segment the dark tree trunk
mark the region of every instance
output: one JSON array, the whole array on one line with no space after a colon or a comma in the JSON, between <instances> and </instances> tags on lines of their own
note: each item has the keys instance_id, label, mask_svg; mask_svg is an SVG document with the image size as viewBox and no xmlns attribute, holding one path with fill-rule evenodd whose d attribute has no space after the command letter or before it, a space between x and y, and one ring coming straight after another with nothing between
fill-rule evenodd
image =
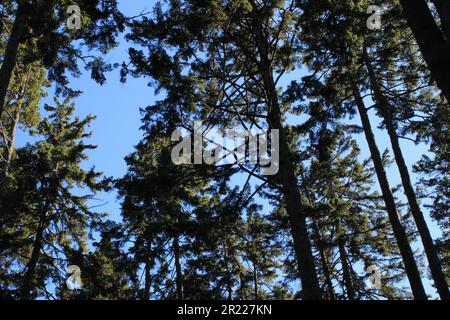
<instances>
[{"instance_id":1,"label":"dark tree trunk","mask_svg":"<svg viewBox=\"0 0 450 320\"><path fill-rule=\"evenodd\" d=\"M229 258L228 247L226 243L224 243L224 258L225 268L227 279L227 284L226 282L227 287L227 291L228 295L227 299L229 300L233 300L233 294L232 277L231 272L229 268Z\"/></svg>"},{"instance_id":2,"label":"dark tree trunk","mask_svg":"<svg viewBox=\"0 0 450 320\"><path fill-rule=\"evenodd\" d=\"M32 295L33 284L37 265L40 256L40 252L42 248L43 235L45 229L44 224L41 220L38 227L33 245L32 253L29 261L27 265L25 273L21 290L21 298L25 300L31 299Z\"/></svg>"},{"instance_id":3,"label":"dark tree trunk","mask_svg":"<svg viewBox=\"0 0 450 320\"><path fill-rule=\"evenodd\" d=\"M152 249L152 238L150 235L147 240L146 250L147 254L145 264L145 282L144 287L143 300L150 300L150 299L151 293L150 295L152 279L151 271L154 265L154 259Z\"/></svg>"},{"instance_id":4,"label":"dark tree trunk","mask_svg":"<svg viewBox=\"0 0 450 320\"><path fill-rule=\"evenodd\" d=\"M8 174L9 168L11 164L15 149L15 140L16 132L20 119L20 109L18 109L14 118L14 120L11 126L11 131L10 129L9 137L10 141L7 148L7 154L5 167L4 172L6 176Z\"/></svg>"},{"instance_id":5,"label":"dark tree trunk","mask_svg":"<svg viewBox=\"0 0 450 320\"><path fill-rule=\"evenodd\" d=\"M422 283L420 273L418 268L404 228L399 218L395 202L387 177L383 164L381 155L377 146L366 109L364 103L357 86L353 82L352 86L354 97L358 108L366 138L379 182L386 208L395 237L405 266L405 270L415 299L422 300L426 300L428 299Z\"/></svg>"},{"instance_id":6,"label":"dark tree trunk","mask_svg":"<svg viewBox=\"0 0 450 320\"><path fill-rule=\"evenodd\" d=\"M23 37L26 27L26 13L22 5L20 3L17 10L16 16L11 32L11 34L6 46L4 57L0 70L0 116L3 114L5 101L7 92L10 82L13 70L16 64L17 56L20 43L22 37Z\"/></svg>"},{"instance_id":7,"label":"dark tree trunk","mask_svg":"<svg viewBox=\"0 0 450 320\"><path fill-rule=\"evenodd\" d=\"M439 257L432 237L423 214L418 203L416 195L411 180L407 166L405 162L394 123L392 117L389 104L380 87L366 49L365 48L364 56L367 69L368 69L369 77L374 95L374 99L381 113L388 132L395 157L396 164L399 170L405 193L414 219L421 237L434 282L441 299L445 300L449 299L449 292L448 287Z\"/></svg>"},{"instance_id":8,"label":"dark tree trunk","mask_svg":"<svg viewBox=\"0 0 450 320\"><path fill-rule=\"evenodd\" d=\"M4 25L6 18L6 17L3 12L0 12L0 37L2 36L4 29ZM0 46L3 46L3 44L0 40Z\"/></svg>"},{"instance_id":9,"label":"dark tree trunk","mask_svg":"<svg viewBox=\"0 0 450 320\"><path fill-rule=\"evenodd\" d=\"M7 138L10 141L5 141L6 150L7 152L5 162L1 171L0 176L0 181L2 185L1 188L3 192L7 186L7 182L8 182L7 178L15 150L15 140L16 132L20 119L21 112L20 105L16 111L16 114L11 125L10 131L8 134Z\"/></svg>"},{"instance_id":10,"label":"dark tree trunk","mask_svg":"<svg viewBox=\"0 0 450 320\"><path fill-rule=\"evenodd\" d=\"M17 128L20 118L20 110L18 110L11 126L9 134L4 134L4 141L6 149L6 154L5 161L2 165L2 167L0 170L0 192L5 192L7 187L8 179L7 179L15 149L15 136Z\"/></svg>"},{"instance_id":11,"label":"dark tree trunk","mask_svg":"<svg viewBox=\"0 0 450 320\"><path fill-rule=\"evenodd\" d=\"M321 236L319 226L318 226L316 221L313 221L313 228L315 235L316 233L317 241L317 250L319 251L320 259L325 279L325 284L327 287L327 292L329 301L330 300L336 300L336 296L335 295L331 278L331 274L327 261L325 253L325 246Z\"/></svg>"},{"instance_id":12,"label":"dark tree trunk","mask_svg":"<svg viewBox=\"0 0 450 320\"><path fill-rule=\"evenodd\" d=\"M404 14L411 29L415 37L424 58L438 87L442 90L443 95L447 98L447 102L450 103L450 44L446 42L444 36L433 17L425 0L399 0L402 5Z\"/></svg>"},{"instance_id":13,"label":"dark tree trunk","mask_svg":"<svg viewBox=\"0 0 450 320\"><path fill-rule=\"evenodd\" d=\"M254 291L254 299L257 300L259 299L259 294L258 279L257 266L255 261L252 261L253 265L253 273Z\"/></svg>"},{"instance_id":14,"label":"dark tree trunk","mask_svg":"<svg viewBox=\"0 0 450 320\"><path fill-rule=\"evenodd\" d=\"M240 270L239 274L240 284L240 289L242 297L241 296L242 300L246 300L247 295L246 292L246 286L244 278L244 276Z\"/></svg>"},{"instance_id":15,"label":"dark tree trunk","mask_svg":"<svg viewBox=\"0 0 450 320\"><path fill-rule=\"evenodd\" d=\"M450 43L450 1L446 0L432 0L437 10L439 17L441 21L441 26L444 36L446 39L447 43Z\"/></svg>"},{"instance_id":16,"label":"dark tree trunk","mask_svg":"<svg viewBox=\"0 0 450 320\"><path fill-rule=\"evenodd\" d=\"M150 258L146 260L145 267L145 283L144 287L143 300L148 301L150 298L151 282L151 269L152 265L150 259Z\"/></svg>"},{"instance_id":17,"label":"dark tree trunk","mask_svg":"<svg viewBox=\"0 0 450 320\"><path fill-rule=\"evenodd\" d=\"M31 76L31 67L28 67L25 78L25 81L21 87L20 96L17 102L16 101L17 106L15 110L15 115L13 119L11 119L12 123L9 125L4 125L3 127L6 131L5 127L10 127L10 131L7 135L3 134L4 139L4 143L7 149L6 160L3 166L0 171L0 192L5 192L8 184L7 176L9 171L15 150L15 143L16 131L20 121L22 112L22 109L25 98L26 91L28 87Z\"/></svg>"},{"instance_id":18,"label":"dark tree trunk","mask_svg":"<svg viewBox=\"0 0 450 320\"><path fill-rule=\"evenodd\" d=\"M344 283L346 290L347 296L349 300L355 300L356 298L355 290L353 284L351 272L349 265L348 257L344 242L341 238L339 241L339 251L340 257L343 273L343 277Z\"/></svg>"},{"instance_id":19,"label":"dark tree trunk","mask_svg":"<svg viewBox=\"0 0 450 320\"><path fill-rule=\"evenodd\" d=\"M269 60L267 39L263 35L261 23L256 15L254 19L254 30L260 57L260 61L258 62L259 72L262 78L269 110L268 119L268 124L270 128L279 130L279 151L280 159L278 176L283 188L284 199L286 204L286 208L289 218L298 268L301 280L303 299L308 300L321 300L321 292L315 267L314 258L312 252L312 247L309 239L305 213L290 153L286 134L281 121L281 112L272 72L271 65Z\"/></svg>"},{"instance_id":20,"label":"dark tree trunk","mask_svg":"<svg viewBox=\"0 0 450 320\"><path fill-rule=\"evenodd\" d=\"M176 289L177 299L179 300L183 300L183 276L181 267L180 256L179 237L180 236L176 235L173 241L173 247L175 263L176 273Z\"/></svg>"}]
</instances>

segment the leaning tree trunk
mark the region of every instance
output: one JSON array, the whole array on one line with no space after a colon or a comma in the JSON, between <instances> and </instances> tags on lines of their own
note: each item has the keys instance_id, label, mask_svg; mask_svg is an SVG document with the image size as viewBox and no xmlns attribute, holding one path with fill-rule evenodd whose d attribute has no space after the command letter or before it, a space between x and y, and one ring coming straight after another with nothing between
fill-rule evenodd
<instances>
[{"instance_id":1,"label":"leaning tree trunk","mask_svg":"<svg viewBox=\"0 0 450 320\"><path fill-rule=\"evenodd\" d=\"M7 182L7 177L11 164L15 150L15 141L17 128L19 124L21 118L22 110L25 99L26 90L28 89L29 82L32 76L31 71L30 65L27 69L25 76L25 80L21 86L21 88L18 101L16 102L15 115L11 120L11 124L9 126L10 131L3 137L6 137L4 142L7 150L7 153L5 159L6 160L0 174L0 181L2 185L2 188L6 188ZM5 131L7 129L3 126Z\"/></svg>"},{"instance_id":2,"label":"leaning tree trunk","mask_svg":"<svg viewBox=\"0 0 450 320\"><path fill-rule=\"evenodd\" d=\"M31 256L26 268L26 271L24 276L20 295L22 299L27 300L31 299L34 279L37 266L40 255L40 252L42 248L42 244L45 227L43 221L41 220L38 227L33 245L33 248Z\"/></svg>"},{"instance_id":3,"label":"leaning tree trunk","mask_svg":"<svg viewBox=\"0 0 450 320\"><path fill-rule=\"evenodd\" d=\"M382 160L381 155L377 146L366 109L358 88L355 83L351 83L354 96L359 112L366 138L379 182L386 208L399 249L405 266L405 270L415 299L426 300L428 299L424 289L419 270L416 263L413 252L408 240L407 235L398 215L395 201L391 190L389 184Z\"/></svg>"},{"instance_id":4,"label":"leaning tree trunk","mask_svg":"<svg viewBox=\"0 0 450 320\"><path fill-rule=\"evenodd\" d=\"M450 104L450 44L445 40L444 36L433 17L425 0L399 0L402 5L404 14L419 46L425 60L437 85L447 99Z\"/></svg>"},{"instance_id":5,"label":"leaning tree trunk","mask_svg":"<svg viewBox=\"0 0 450 320\"><path fill-rule=\"evenodd\" d=\"M6 154L4 158L4 163L2 163L0 171L0 192L5 192L7 188L7 184L8 180L7 178L13 158L15 150L15 138L16 132L20 119L20 110L21 109L17 110L13 120L12 121L10 131L7 133L3 132L3 138L6 150ZM5 126L2 127L6 130Z\"/></svg>"},{"instance_id":6,"label":"leaning tree trunk","mask_svg":"<svg viewBox=\"0 0 450 320\"><path fill-rule=\"evenodd\" d=\"M280 157L279 170L279 179L283 188L283 192L290 223L297 263L302 285L302 293L305 300L321 300L321 292L316 271L312 248L308 234L305 212L297 182L288 144L287 137L281 121L281 111L276 90L269 58L268 51L269 44L263 35L261 23L256 15L253 20L255 36L260 57L260 61L257 61L260 75L262 79L269 110L268 119L268 124L270 128L279 130L279 153Z\"/></svg>"},{"instance_id":7,"label":"leaning tree trunk","mask_svg":"<svg viewBox=\"0 0 450 320\"><path fill-rule=\"evenodd\" d=\"M11 32L9 39L7 43L3 60L0 70L0 116L3 114L5 101L13 70L16 64L18 51L21 39L23 37L26 27L26 13L22 5L20 3L17 10L16 16Z\"/></svg>"},{"instance_id":8,"label":"leaning tree trunk","mask_svg":"<svg viewBox=\"0 0 450 320\"><path fill-rule=\"evenodd\" d=\"M9 138L10 140L7 149L7 154L5 167L4 171L6 175L7 174L13 158L15 150L15 141L17 128L19 124L21 111L19 107L14 117L13 122L11 125L11 129L9 133Z\"/></svg>"},{"instance_id":9,"label":"leaning tree trunk","mask_svg":"<svg viewBox=\"0 0 450 320\"><path fill-rule=\"evenodd\" d=\"M448 44L450 44L450 1L446 0L432 0L437 10L441 23L441 28Z\"/></svg>"},{"instance_id":10,"label":"leaning tree trunk","mask_svg":"<svg viewBox=\"0 0 450 320\"><path fill-rule=\"evenodd\" d=\"M4 12L0 12L0 39L2 35L4 30L4 25L6 18L6 16L2 13ZM0 46L3 46L2 42L0 42Z\"/></svg>"},{"instance_id":11,"label":"leaning tree trunk","mask_svg":"<svg viewBox=\"0 0 450 320\"><path fill-rule=\"evenodd\" d=\"M436 248L432 237L423 214L418 203L406 163L405 162L392 116L389 104L380 87L366 49L364 49L364 57L374 95L374 99L381 113L389 135L397 166L399 170L402 182L407 199L424 247L433 279L436 287L441 299L445 300L449 300L449 291L448 286Z\"/></svg>"}]
</instances>

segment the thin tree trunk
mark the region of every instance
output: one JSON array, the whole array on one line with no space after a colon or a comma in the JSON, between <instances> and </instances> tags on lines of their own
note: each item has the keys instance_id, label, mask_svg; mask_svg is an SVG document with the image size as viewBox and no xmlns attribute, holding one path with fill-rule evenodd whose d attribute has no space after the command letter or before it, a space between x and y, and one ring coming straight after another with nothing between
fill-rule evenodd
<instances>
[{"instance_id":1,"label":"thin tree trunk","mask_svg":"<svg viewBox=\"0 0 450 320\"><path fill-rule=\"evenodd\" d=\"M447 98L447 102L450 103L450 44L446 42L443 34L437 25L425 0L399 0L402 5L404 14L411 29L415 37L424 58L438 87L442 90L443 95Z\"/></svg>"},{"instance_id":2,"label":"thin tree trunk","mask_svg":"<svg viewBox=\"0 0 450 320\"><path fill-rule=\"evenodd\" d=\"M12 160L15 150L15 141L16 131L19 124L26 92L28 87L31 75L31 66L29 66L26 71L25 80L22 85L19 95L19 99L16 103L15 115L10 126L10 132L6 135L3 131L3 138L4 142L7 152L5 159L6 160L0 173L0 192L4 192L6 190L8 181L7 180L8 173L11 165ZM2 125L2 129L6 130L5 126Z\"/></svg>"},{"instance_id":3,"label":"thin tree trunk","mask_svg":"<svg viewBox=\"0 0 450 320\"><path fill-rule=\"evenodd\" d=\"M446 39L447 43L450 43L450 1L446 0L432 0L437 10L441 23L441 28Z\"/></svg>"},{"instance_id":4,"label":"thin tree trunk","mask_svg":"<svg viewBox=\"0 0 450 320\"><path fill-rule=\"evenodd\" d=\"M349 267L347 252L345 247L344 240L340 239L338 244L340 257L343 273L344 284L346 289L347 296L349 300L355 300L356 296L351 275L351 271Z\"/></svg>"},{"instance_id":5,"label":"thin tree trunk","mask_svg":"<svg viewBox=\"0 0 450 320\"><path fill-rule=\"evenodd\" d=\"M6 46L4 57L0 70L0 116L3 114L5 101L7 92L10 82L13 70L16 64L18 51L21 39L24 34L26 26L26 13L22 5L19 3L17 11L15 20L12 28L10 37Z\"/></svg>"},{"instance_id":6,"label":"thin tree trunk","mask_svg":"<svg viewBox=\"0 0 450 320\"><path fill-rule=\"evenodd\" d=\"M11 164L15 149L15 137L17 128L20 120L20 116L21 112L20 111L20 107L19 107L14 118L9 135L9 139L10 139L7 149L7 153L6 162L4 170L4 174L7 175Z\"/></svg>"},{"instance_id":7,"label":"thin tree trunk","mask_svg":"<svg viewBox=\"0 0 450 320\"><path fill-rule=\"evenodd\" d=\"M183 300L183 277L180 260L179 235L176 235L173 241L173 246L175 263L176 273L176 287L177 299L179 300Z\"/></svg>"},{"instance_id":8,"label":"thin tree trunk","mask_svg":"<svg viewBox=\"0 0 450 320\"><path fill-rule=\"evenodd\" d=\"M12 161L13 156L15 151L15 137L16 131L20 118L20 108L19 108L14 119L11 129L9 133L9 137L4 136L6 151L7 152L5 161L0 171L0 192L3 193L7 190L8 184L8 175Z\"/></svg>"},{"instance_id":9,"label":"thin tree trunk","mask_svg":"<svg viewBox=\"0 0 450 320\"><path fill-rule=\"evenodd\" d=\"M150 258L148 258L145 264L145 283L144 287L143 300L147 301L150 300L151 281L151 265Z\"/></svg>"},{"instance_id":10,"label":"thin tree trunk","mask_svg":"<svg viewBox=\"0 0 450 320\"><path fill-rule=\"evenodd\" d=\"M239 274L240 284L240 289L242 297L242 300L246 300L247 295L246 292L245 281L242 273L240 270Z\"/></svg>"},{"instance_id":11,"label":"thin tree trunk","mask_svg":"<svg viewBox=\"0 0 450 320\"><path fill-rule=\"evenodd\" d=\"M2 35L4 30L4 25L6 18L6 17L3 12L0 12L0 39ZM0 46L3 46L3 44L0 40Z\"/></svg>"},{"instance_id":12,"label":"thin tree trunk","mask_svg":"<svg viewBox=\"0 0 450 320\"><path fill-rule=\"evenodd\" d=\"M255 260L252 261L253 267L253 273L254 291L254 299L257 300L259 299L259 295L258 278L258 273L257 265Z\"/></svg>"},{"instance_id":13,"label":"thin tree trunk","mask_svg":"<svg viewBox=\"0 0 450 320\"><path fill-rule=\"evenodd\" d=\"M232 278L231 273L229 269L229 261L228 248L226 243L224 243L224 259L225 267L227 278L227 284L226 282L227 287L227 291L228 295L227 299L229 300L233 300L233 293L231 280Z\"/></svg>"},{"instance_id":14,"label":"thin tree trunk","mask_svg":"<svg viewBox=\"0 0 450 320\"><path fill-rule=\"evenodd\" d=\"M38 227L33 245L33 248L31 256L26 268L26 273L25 273L21 290L21 298L25 300L31 299L31 295L33 286L33 282L35 275L36 269L40 255L40 252L42 248L42 244L43 236L45 228L43 221L41 220Z\"/></svg>"},{"instance_id":15,"label":"thin tree trunk","mask_svg":"<svg viewBox=\"0 0 450 320\"><path fill-rule=\"evenodd\" d=\"M235 255L232 256L233 259L236 263L238 269L240 286L241 295L241 299L244 300L246 300L247 296L246 290L246 286L243 271L244 268L240 262L238 258L237 259Z\"/></svg>"},{"instance_id":16,"label":"thin tree trunk","mask_svg":"<svg viewBox=\"0 0 450 320\"><path fill-rule=\"evenodd\" d=\"M331 278L331 274L327 261L325 254L325 250L319 227L314 219L312 226L313 224L313 229L316 234L317 240L317 248L319 252L321 262L324 275L325 279L325 283L327 287L328 297L329 300L336 300L336 296L335 295Z\"/></svg>"},{"instance_id":17,"label":"thin tree trunk","mask_svg":"<svg viewBox=\"0 0 450 320\"><path fill-rule=\"evenodd\" d=\"M404 228L399 218L394 198L391 190L389 184L382 160L381 155L377 146L366 109L358 88L354 82L352 86L354 96L359 112L366 138L374 165L388 214L397 243L405 266L405 270L415 299L425 300L428 299L422 283L420 273L418 268Z\"/></svg>"},{"instance_id":18,"label":"thin tree trunk","mask_svg":"<svg viewBox=\"0 0 450 320\"><path fill-rule=\"evenodd\" d=\"M281 112L272 72L271 65L268 56L268 44L267 40L263 35L261 22L256 15L253 20L256 39L260 57L258 63L259 71L263 81L269 110L268 119L269 128L279 130L279 153L280 157L279 170L279 179L282 185L286 208L289 218L298 268L302 285L302 292L304 300L321 300L321 291L316 271L312 248L308 234L306 219L300 192L298 187L294 169L292 162L288 144L287 137L281 122Z\"/></svg>"},{"instance_id":19,"label":"thin tree trunk","mask_svg":"<svg viewBox=\"0 0 450 320\"><path fill-rule=\"evenodd\" d=\"M317 239L317 249L319 252L320 259L323 271L325 278L325 285L327 286L328 298L330 300L336 300L336 296L334 291L332 282L331 277L331 272L328 265L327 259L325 253L325 244L322 237L319 226L316 219L312 217L312 227ZM310 191L307 186L303 182L302 187L308 199L309 204L312 206L314 202L313 197ZM301 172L301 178L304 182L305 178L303 172Z\"/></svg>"},{"instance_id":20,"label":"thin tree trunk","mask_svg":"<svg viewBox=\"0 0 450 320\"><path fill-rule=\"evenodd\" d=\"M364 47L364 57L374 95L374 100L380 110L389 135L395 158L396 163L399 170L405 193L414 219L420 234L434 282L441 299L445 300L449 300L449 293L448 286L434 242L423 214L418 203L414 188L413 187L407 166L405 162L394 123L392 117L389 104L382 91L375 74L372 64L370 63L368 53Z\"/></svg>"},{"instance_id":21,"label":"thin tree trunk","mask_svg":"<svg viewBox=\"0 0 450 320\"><path fill-rule=\"evenodd\" d=\"M151 270L154 264L154 261L152 249L152 239L153 238L149 237L151 239L147 239L147 243L146 247L147 253L145 265L145 280L144 289L143 300L147 300L146 301L150 300L151 292L150 294L151 288L152 278L151 274Z\"/></svg>"}]
</instances>

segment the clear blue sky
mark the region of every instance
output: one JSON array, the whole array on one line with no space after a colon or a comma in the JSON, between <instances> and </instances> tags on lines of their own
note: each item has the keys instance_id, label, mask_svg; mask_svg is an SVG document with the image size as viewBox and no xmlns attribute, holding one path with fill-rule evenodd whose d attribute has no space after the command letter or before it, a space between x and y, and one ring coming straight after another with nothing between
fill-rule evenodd
<instances>
[{"instance_id":1,"label":"clear blue sky","mask_svg":"<svg viewBox=\"0 0 450 320\"><path fill-rule=\"evenodd\" d=\"M77 106L76 116L84 117L89 114L97 116L90 129L93 133L90 143L99 147L89 153L90 159L86 162L85 167L95 166L99 170L110 176L117 178L123 176L126 172L126 164L123 158L132 152L134 147L142 137L139 109L155 103L154 89L148 86L148 79L135 79L130 76L125 84L120 83L118 70L109 74L107 83L103 86L98 85L90 79L89 74L85 73L82 77L71 79L71 87L82 90L83 94L75 101ZM151 9L156 2L155 0L119 0L121 10L128 16L134 16ZM403 141L402 145L405 157L409 168L420 159L421 155L427 152L426 146L415 146L411 141ZM99 210L111 213L111 218L120 219L120 205L115 192L104 194L97 196L106 204ZM121 45L110 53L106 58L110 63L120 63L127 60L127 49L129 45L121 39ZM371 116L373 126L376 131L376 138L380 151L391 147L386 132L376 129L378 118ZM400 178L396 166L392 165L388 170L389 179L392 187L400 183ZM362 150L362 158L369 158L369 153L366 141L362 133L357 138ZM18 146L23 145L31 139L21 131L18 136ZM427 215L427 220L435 237L440 235L439 230ZM41 103L53 104L53 91L49 91L49 97ZM430 287L429 281L425 281L428 293L435 295L434 290ZM360 124L358 116L353 121ZM288 78L296 78L292 73ZM421 248L419 244L415 244L415 248ZM413 179L417 179L416 175L412 174Z\"/></svg>"}]
</instances>

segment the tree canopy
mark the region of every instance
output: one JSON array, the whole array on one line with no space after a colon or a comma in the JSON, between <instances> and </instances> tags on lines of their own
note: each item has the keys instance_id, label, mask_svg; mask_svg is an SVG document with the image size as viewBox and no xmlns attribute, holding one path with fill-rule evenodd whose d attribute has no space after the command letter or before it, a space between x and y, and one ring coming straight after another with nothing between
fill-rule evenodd
<instances>
[{"instance_id":1,"label":"tree canopy","mask_svg":"<svg viewBox=\"0 0 450 320\"><path fill-rule=\"evenodd\" d=\"M323 1L309 0L169 0L157 2L152 9L130 17L121 12L120 0L43 1L39 0L10 0L0 3L0 299L179 300L236 300L293 299L314 300L449 299L450 261L450 150L450 5L444 0ZM101 162L88 169L92 150L90 126L96 117L77 114L77 99L84 94L71 83L86 73L99 85L114 81L129 89L134 79L147 82L156 98L141 107L141 139L124 159L126 171L122 176L104 176ZM118 212L107 212L98 197L103 193L117 198ZM180 164L173 157L181 145L186 153ZM123 48L128 47L118 61L109 53ZM413 165L407 156L418 153L427 149ZM380 133L388 144L386 151L380 143ZM78 19L79 24L72 29L70 19ZM17 143L19 136L26 136L25 143Z\"/></svg>"}]
</instances>

